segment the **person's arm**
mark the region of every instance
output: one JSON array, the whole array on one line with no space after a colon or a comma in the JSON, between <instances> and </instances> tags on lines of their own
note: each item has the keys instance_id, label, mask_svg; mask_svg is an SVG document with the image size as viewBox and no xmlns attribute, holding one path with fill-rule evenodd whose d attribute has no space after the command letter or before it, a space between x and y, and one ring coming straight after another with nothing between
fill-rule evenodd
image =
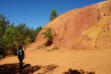
<instances>
[{"instance_id":1,"label":"person's arm","mask_svg":"<svg viewBox=\"0 0 111 74\"><path fill-rule=\"evenodd\" d=\"M25 59L25 49L23 47L24 57Z\"/></svg>"},{"instance_id":2,"label":"person's arm","mask_svg":"<svg viewBox=\"0 0 111 74\"><path fill-rule=\"evenodd\" d=\"M24 47L23 50L24 52Z\"/></svg>"}]
</instances>

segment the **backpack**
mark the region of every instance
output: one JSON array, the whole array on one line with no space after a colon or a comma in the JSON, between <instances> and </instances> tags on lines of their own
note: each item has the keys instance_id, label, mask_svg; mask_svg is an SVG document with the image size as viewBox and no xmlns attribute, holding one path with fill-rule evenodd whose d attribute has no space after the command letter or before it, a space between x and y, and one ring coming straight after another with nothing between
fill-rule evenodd
<instances>
[{"instance_id":1,"label":"backpack","mask_svg":"<svg viewBox=\"0 0 111 74\"><path fill-rule=\"evenodd\" d=\"M22 51L19 47L18 50L18 55L22 55L23 53L23 49Z\"/></svg>"}]
</instances>

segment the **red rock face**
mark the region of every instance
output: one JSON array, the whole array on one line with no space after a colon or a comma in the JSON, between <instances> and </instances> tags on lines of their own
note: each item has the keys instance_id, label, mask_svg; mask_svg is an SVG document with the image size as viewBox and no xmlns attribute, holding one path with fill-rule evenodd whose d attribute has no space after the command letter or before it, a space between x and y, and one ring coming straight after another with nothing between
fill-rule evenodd
<instances>
[{"instance_id":1,"label":"red rock face","mask_svg":"<svg viewBox=\"0 0 111 74\"><path fill-rule=\"evenodd\" d=\"M42 34L41 34L45 29L46 28L50 27L52 30L54 36L53 43L53 44L61 47L65 47L69 48L76 47L76 45L79 39L83 37L82 32L83 32L88 29L93 25L98 23L100 20L101 19L106 16L108 16L111 12L110 10L111 6L110 2L106 1L107 2L104 2L88 6L78 9L71 10L61 15L54 20L50 22L47 24L46 25L44 28L39 34L35 41L36 42L42 42L42 41L44 42L45 41Z\"/></svg>"}]
</instances>

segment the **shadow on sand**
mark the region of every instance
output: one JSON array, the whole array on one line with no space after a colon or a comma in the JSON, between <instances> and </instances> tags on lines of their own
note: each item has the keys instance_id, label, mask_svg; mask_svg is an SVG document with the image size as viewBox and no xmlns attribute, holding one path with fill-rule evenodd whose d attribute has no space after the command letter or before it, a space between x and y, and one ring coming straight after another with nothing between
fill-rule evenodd
<instances>
[{"instance_id":1,"label":"shadow on sand","mask_svg":"<svg viewBox=\"0 0 111 74\"><path fill-rule=\"evenodd\" d=\"M31 74L36 71L40 69L41 67L37 65L38 66L32 66L29 64L24 64L23 71L20 73L19 70L19 64L17 63L13 63L15 64L8 64L0 65L0 74L19 74L19 73L22 74Z\"/></svg>"},{"instance_id":2,"label":"shadow on sand","mask_svg":"<svg viewBox=\"0 0 111 74\"><path fill-rule=\"evenodd\" d=\"M70 69L66 72L63 73L66 74L96 74L94 72L90 72L82 70L76 70Z\"/></svg>"},{"instance_id":3,"label":"shadow on sand","mask_svg":"<svg viewBox=\"0 0 111 74\"><path fill-rule=\"evenodd\" d=\"M58 67L59 66L52 65L54 64L43 66L35 65L37 66L31 66L31 64L25 64L23 65L23 69L21 73L19 70L19 63L14 63L12 64L8 64L0 65L0 74L33 74L34 72L38 72L39 74L43 74L54 70L54 69ZM40 71L40 72L39 73L39 71Z\"/></svg>"}]
</instances>

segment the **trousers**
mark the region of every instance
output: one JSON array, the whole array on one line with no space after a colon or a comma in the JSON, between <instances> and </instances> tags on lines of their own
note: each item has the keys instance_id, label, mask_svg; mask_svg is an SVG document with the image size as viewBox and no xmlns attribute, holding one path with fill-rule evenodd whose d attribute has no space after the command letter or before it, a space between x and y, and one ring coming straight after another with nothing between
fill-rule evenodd
<instances>
[{"instance_id":1,"label":"trousers","mask_svg":"<svg viewBox=\"0 0 111 74\"><path fill-rule=\"evenodd\" d=\"M22 55L18 55L19 63L19 70L22 71L23 69L23 56Z\"/></svg>"}]
</instances>

